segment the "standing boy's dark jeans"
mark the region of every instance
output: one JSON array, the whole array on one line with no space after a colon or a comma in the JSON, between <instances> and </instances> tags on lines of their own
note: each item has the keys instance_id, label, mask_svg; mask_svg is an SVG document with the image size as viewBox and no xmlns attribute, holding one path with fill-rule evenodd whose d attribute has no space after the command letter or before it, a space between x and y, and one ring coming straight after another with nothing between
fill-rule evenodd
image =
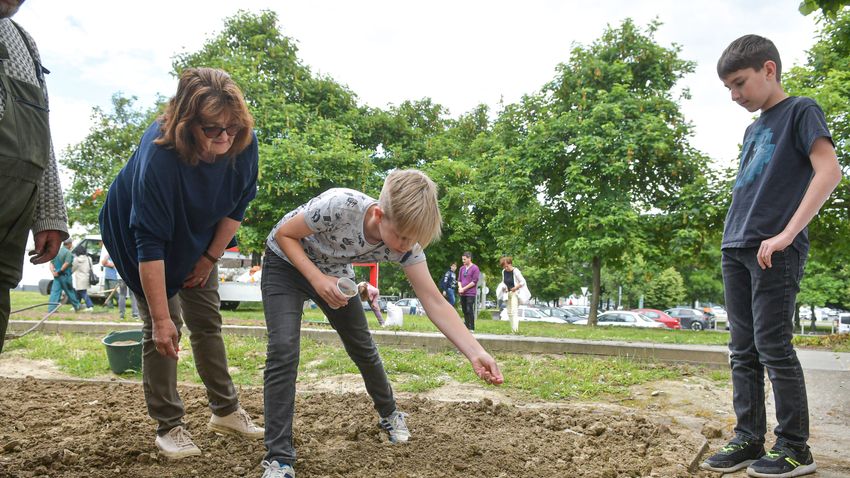
<instances>
[{"instance_id":1,"label":"standing boy's dark jeans","mask_svg":"<svg viewBox=\"0 0 850 478\"><path fill-rule=\"evenodd\" d=\"M475 305L475 296L460 295L461 305L464 318L465 325L468 330L473 331L475 327L474 307Z\"/></svg>"},{"instance_id":2,"label":"standing boy's dark jeans","mask_svg":"<svg viewBox=\"0 0 850 478\"><path fill-rule=\"evenodd\" d=\"M733 403L737 419L735 431L738 436L751 442L763 443L766 430L764 369L772 383L778 424L774 431L779 445L785 443L798 447L804 447L809 437L809 418L805 382L802 368L791 343L793 335L793 318L796 298L806 258L791 246L772 255L772 268L760 269L757 260L758 247L723 249L722 268L730 333L729 345L733 388Z\"/></svg>"},{"instance_id":3,"label":"standing boy's dark jeans","mask_svg":"<svg viewBox=\"0 0 850 478\"><path fill-rule=\"evenodd\" d=\"M300 331L304 300L311 298L323 312L340 337L347 352L359 369L367 391L373 400L375 408L381 417L388 417L396 408L393 393L376 346L369 331L363 308L359 297L351 298L345 308L331 309L298 270L270 250L266 249L261 282L264 310L268 334L268 344L266 366L264 373L264 398L265 442L267 449L265 460L293 464L296 458L296 452L292 442L292 426L294 414L295 392L300 352Z\"/></svg>"}]
</instances>

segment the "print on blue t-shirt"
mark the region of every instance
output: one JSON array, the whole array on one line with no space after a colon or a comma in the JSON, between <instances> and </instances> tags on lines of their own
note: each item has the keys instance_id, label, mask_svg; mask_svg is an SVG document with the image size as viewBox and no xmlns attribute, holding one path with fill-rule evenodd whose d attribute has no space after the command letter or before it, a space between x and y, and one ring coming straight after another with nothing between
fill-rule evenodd
<instances>
[{"instance_id":1,"label":"print on blue t-shirt","mask_svg":"<svg viewBox=\"0 0 850 478\"><path fill-rule=\"evenodd\" d=\"M773 156L776 145L771 142L773 137L773 132L768 126L758 125L747 139L742 148L742 166L735 185L736 189L750 184L764 171L767 164Z\"/></svg>"}]
</instances>

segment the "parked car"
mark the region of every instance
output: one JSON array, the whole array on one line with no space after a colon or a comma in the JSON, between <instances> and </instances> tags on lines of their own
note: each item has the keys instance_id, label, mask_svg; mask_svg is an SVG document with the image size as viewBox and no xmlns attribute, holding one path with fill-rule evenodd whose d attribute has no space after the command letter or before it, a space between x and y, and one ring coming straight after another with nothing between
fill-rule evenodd
<instances>
[{"instance_id":1,"label":"parked car","mask_svg":"<svg viewBox=\"0 0 850 478\"><path fill-rule=\"evenodd\" d=\"M394 304L402 309L403 313L414 315L424 315L424 309L420 302L417 298L405 298L397 301Z\"/></svg>"},{"instance_id":2,"label":"parked car","mask_svg":"<svg viewBox=\"0 0 850 478\"><path fill-rule=\"evenodd\" d=\"M537 308L524 306L519 306L517 312L520 321L533 322L544 322L560 324L568 323L567 321L557 317L547 315ZM503 309L500 313L500 320L508 321L507 309Z\"/></svg>"},{"instance_id":3,"label":"parked car","mask_svg":"<svg viewBox=\"0 0 850 478\"><path fill-rule=\"evenodd\" d=\"M386 312L386 308L387 302L385 299L379 297L378 300L379 309L383 312ZM361 301L364 311L372 311L371 306L369 302L367 301Z\"/></svg>"},{"instance_id":4,"label":"parked car","mask_svg":"<svg viewBox=\"0 0 850 478\"><path fill-rule=\"evenodd\" d=\"M677 307L663 311L668 315L679 320L681 328L697 331L714 328L714 320L701 310L681 307Z\"/></svg>"},{"instance_id":5,"label":"parked car","mask_svg":"<svg viewBox=\"0 0 850 478\"><path fill-rule=\"evenodd\" d=\"M578 320L585 319L587 316L580 315L578 311L574 311L566 309L555 307L538 307L546 315L559 318L567 322L572 323Z\"/></svg>"},{"instance_id":6,"label":"parked car","mask_svg":"<svg viewBox=\"0 0 850 478\"><path fill-rule=\"evenodd\" d=\"M597 316L597 325L605 325L650 328L665 328L665 325L639 313L630 311L608 311ZM577 325L587 325L587 319L583 319L573 323Z\"/></svg>"},{"instance_id":7,"label":"parked car","mask_svg":"<svg viewBox=\"0 0 850 478\"><path fill-rule=\"evenodd\" d=\"M839 313L837 320L838 324L837 325L837 333L841 334L845 334L850 333L850 313Z\"/></svg>"},{"instance_id":8,"label":"parked car","mask_svg":"<svg viewBox=\"0 0 850 478\"><path fill-rule=\"evenodd\" d=\"M589 315L590 311L590 306L572 305L568 305L560 307L569 311L575 312L582 316L586 319ZM603 312L600 310L598 310L598 314L601 314Z\"/></svg>"},{"instance_id":9,"label":"parked car","mask_svg":"<svg viewBox=\"0 0 850 478\"><path fill-rule=\"evenodd\" d=\"M661 323L671 329L681 329L681 325L679 320L671 316L660 310L654 309L640 308L642 309L633 309L632 311L642 314L651 319Z\"/></svg>"}]
</instances>

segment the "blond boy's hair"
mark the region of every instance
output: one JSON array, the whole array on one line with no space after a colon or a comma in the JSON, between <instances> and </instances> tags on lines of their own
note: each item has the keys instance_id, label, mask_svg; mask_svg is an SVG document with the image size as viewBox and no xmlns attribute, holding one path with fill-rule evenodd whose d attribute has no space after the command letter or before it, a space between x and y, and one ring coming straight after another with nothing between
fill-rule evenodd
<instances>
[{"instance_id":1,"label":"blond boy's hair","mask_svg":"<svg viewBox=\"0 0 850 478\"><path fill-rule=\"evenodd\" d=\"M379 204L387 220L391 221L401 235L408 236L415 239L423 249L432 242L438 240L441 234L442 219L437 198L437 186L428 176L419 170L410 169L406 170L395 170L389 174L384 183L379 199Z\"/></svg>"}]
</instances>

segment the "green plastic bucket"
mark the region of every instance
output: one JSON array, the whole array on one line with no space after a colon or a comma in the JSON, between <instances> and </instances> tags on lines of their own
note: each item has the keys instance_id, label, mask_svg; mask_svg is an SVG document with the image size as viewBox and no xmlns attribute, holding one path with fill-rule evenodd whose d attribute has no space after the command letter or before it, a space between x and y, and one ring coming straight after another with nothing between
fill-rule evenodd
<instances>
[{"instance_id":1,"label":"green plastic bucket","mask_svg":"<svg viewBox=\"0 0 850 478\"><path fill-rule=\"evenodd\" d=\"M110 369L116 374L121 374L128 370L135 371L141 371L142 365L142 348L143 332L140 330L131 330L127 331L113 331L101 340L106 347L106 351Z\"/></svg>"}]
</instances>

